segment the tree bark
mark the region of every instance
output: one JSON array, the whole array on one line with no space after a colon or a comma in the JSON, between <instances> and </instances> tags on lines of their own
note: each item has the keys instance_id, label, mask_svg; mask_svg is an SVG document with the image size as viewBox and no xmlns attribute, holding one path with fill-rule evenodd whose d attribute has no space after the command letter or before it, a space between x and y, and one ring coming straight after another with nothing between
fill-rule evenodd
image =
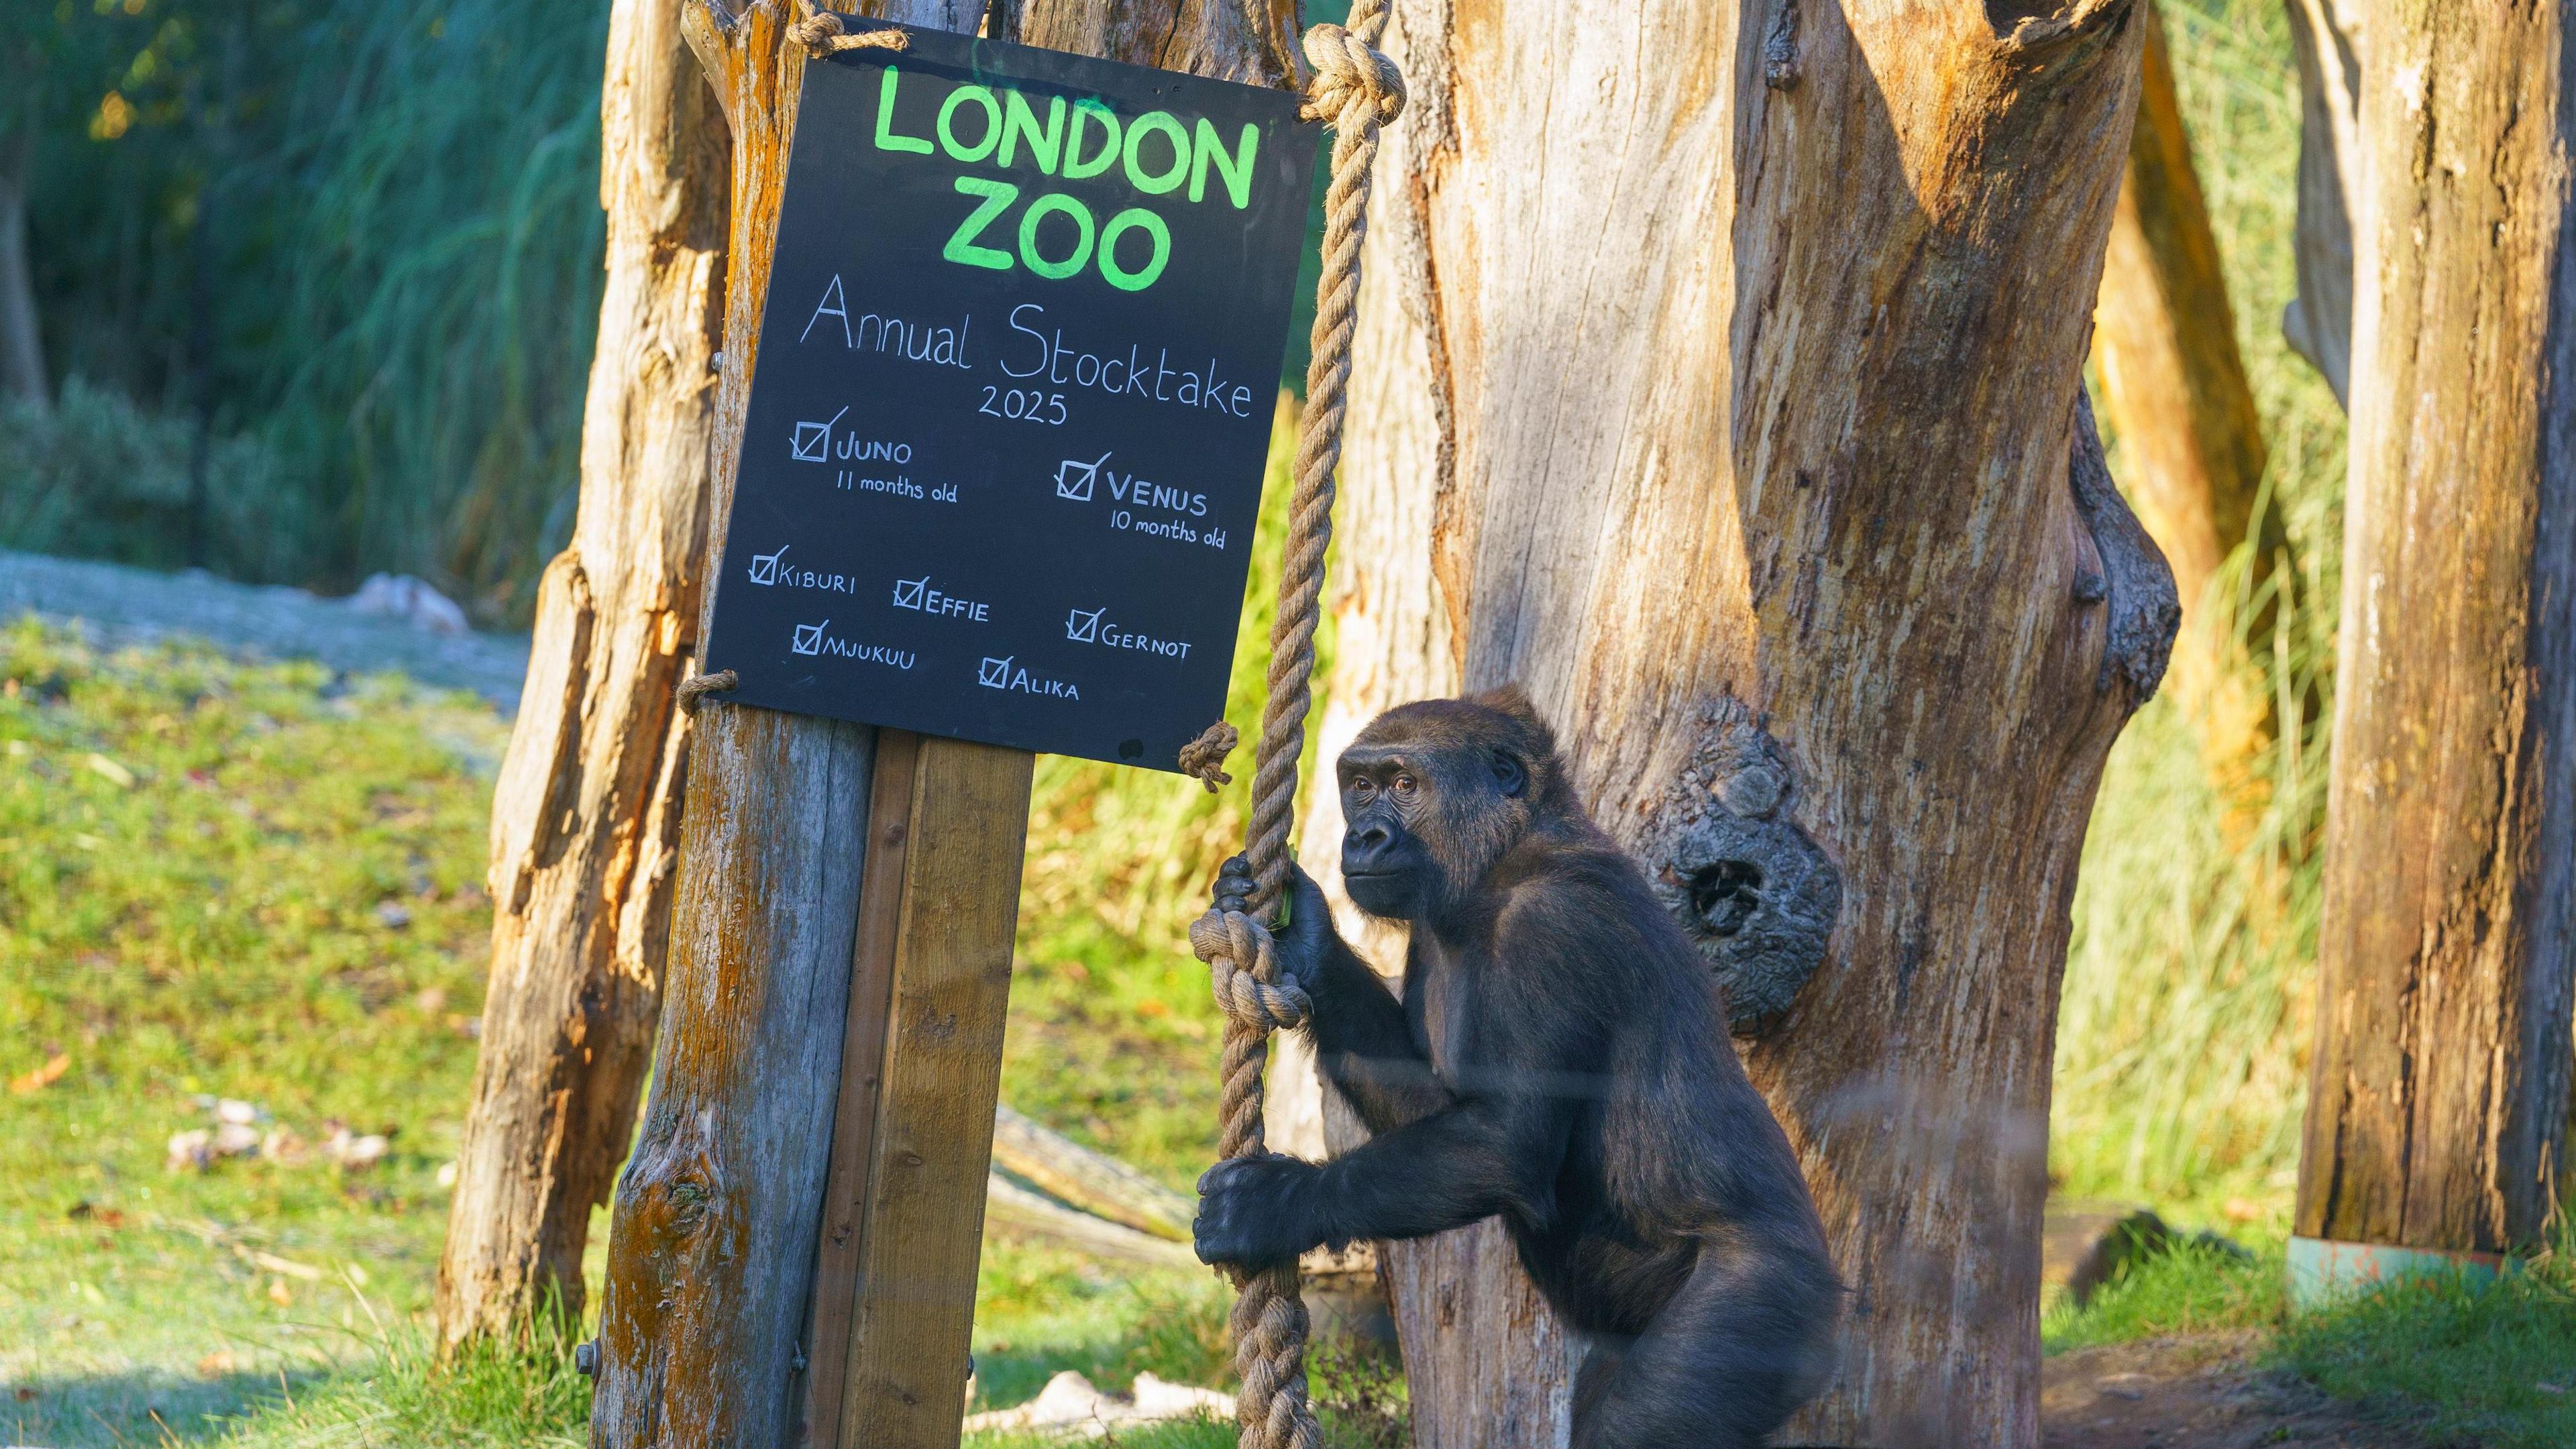
<instances>
[{"instance_id":1,"label":"tree bark","mask_svg":"<svg viewBox=\"0 0 2576 1449\"><path fill-rule=\"evenodd\" d=\"M2341 404L2349 394L2354 286L2354 202L2364 195L2359 120L2363 50L2363 0L2284 0L2301 79L2302 117L2294 254L2298 291L2283 313L2282 332L2291 347L2320 371Z\"/></svg>"},{"instance_id":2,"label":"tree bark","mask_svg":"<svg viewBox=\"0 0 2576 1449\"><path fill-rule=\"evenodd\" d=\"M2346 560L2320 949L2319 1024L2295 1226L2300 1236L2351 1243L2491 1253L2534 1245L2551 1215L2567 1120L2571 1011L2576 1011L2576 228L2565 157L2576 144L2576 92L2569 87L2576 6L2552 0L2527 6L2377 5L2370 10L2361 124L2371 188L2360 207Z\"/></svg>"},{"instance_id":3,"label":"tree bark","mask_svg":"<svg viewBox=\"0 0 2576 1449\"><path fill-rule=\"evenodd\" d=\"M40 317L35 299L29 258L26 198L33 140L23 125L14 134L0 135L0 396L30 403L41 410L50 407L50 385L43 359Z\"/></svg>"},{"instance_id":4,"label":"tree bark","mask_svg":"<svg viewBox=\"0 0 2576 1449\"><path fill-rule=\"evenodd\" d=\"M2100 366L2106 408L2124 450L2124 490L2173 569L2184 610L2184 639L2175 656L2172 685L2200 731L2203 755L2225 796L2249 804L2264 782L2247 766L2277 730L2272 692L2246 669L2248 647L2269 651L2275 609L2268 603L2243 611L2210 593L2226 561L2250 539L2254 545L2243 581L2248 601L2261 600L2264 583L2297 576L2285 564L2289 543L2276 509L2257 510L2267 458L2259 417L2241 357L2221 263L2183 123L2161 17L2149 6L2140 15L2145 36L2140 99L2096 312L2095 356Z\"/></svg>"},{"instance_id":5,"label":"tree bark","mask_svg":"<svg viewBox=\"0 0 2576 1449\"><path fill-rule=\"evenodd\" d=\"M659 1008L687 731L672 697L696 650L725 237L728 139L714 98L680 34L681 0L615 0L602 102L602 203L608 215L607 283L586 406L576 536L543 577L529 676L494 800L488 881L496 915L481 1048L437 1289L440 1343L503 1330L550 1295L577 1322L585 1293L581 1266L592 1207L605 1202L630 1138Z\"/></svg>"},{"instance_id":6,"label":"tree bark","mask_svg":"<svg viewBox=\"0 0 2576 1449\"><path fill-rule=\"evenodd\" d=\"M2079 848L2104 754L2160 675L2177 613L2169 573L2107 483L2079 382L2136 92L2142 17L2127 0L2040 4L1660 0L1583 17L1510 1L1468 13L1428 0L1398 8L1394 43L1414 99L1390 140L1362 307L1327 753L1368 713L1415 695L1519 681L1551 720L1597 817L1680 897L1730 838L1839 874L1840 914L1828 941L1782 875L1755 887L1766 950L1748 954L1690 918L1722 977L1781 1007L1742 1045L1800 1152L1852 1294L1840 1379L1783 1441L1883 1446L2036 1443L2039 1249L2054 1011ZM1484 1228L1391 1251L1418 1444L1560 1445L1571 1343ZM1337 838L1328 791L1317 791L1305 839L1319 855ZM1769 946L1807 951L1803 989Z\"/></svg>"},{"instance_id":7,"label":"tree bark","mask_svg":"<svg viewBox=\"0 0 2576 1449\"><path fill-rule=\"evenodd\" d=\"M851 1002L861 883L871 852L868 803L880 731L820 718L718 704L701 711L694 733L655 1087L635 1154L619 1181L591 1426L593 1445L781 1445L803 1442L809 1424L804 1351ZM683 23L729 122L733 143L724 358L713 427L710 560L723 549L806 54L786 33L797 14L787 0L688 0ZM969 32L988 20L1008 37L1235 80L1274 80L1276 41L1253 35L1241 6L1162 0L1131 10L1103 0L1057 0L994 12L967 0L895 0L882 15L916 25ZM883 1337L862 1299L848 1368L855 1413L873 1396L893 1421L860 1420L873 1444L954 1442L956 1415L896 1392L898 1374L935 1372L937 1364L869 1358ZM910 1019L965 976L988 977L991 963L958 959L924 936L923 997L908 1002L904 961L895 962L886 1035L898 1053ZM1016 785L1001 762L960 763L982 816L1027 809L1027 756L1017 756ZM895 1223L918 1222L925 1205L900 1187L859 1201L835 1192L832 1211L867 1207ZM910 810L946 818L965 800L927 768ZM934 935L965 908L935 896L918 914ZM925 757L1013 753L928 740ZM877 1132L868 1150L920 1157L915 1145ZM893 1250L865 1242L871 1261Z\"/></svg>"}]
</instances>

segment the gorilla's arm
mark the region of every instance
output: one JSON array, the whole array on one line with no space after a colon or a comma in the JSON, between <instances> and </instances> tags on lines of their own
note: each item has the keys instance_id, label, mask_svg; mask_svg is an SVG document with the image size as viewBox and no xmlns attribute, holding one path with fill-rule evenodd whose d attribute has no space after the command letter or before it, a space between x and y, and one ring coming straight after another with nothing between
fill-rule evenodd
<instances>
[{"instance_id":1,"label":"gorilla's arm","mask_svg":"<svg viewBox=\"0 0 2576 1449\"><path fill-rule=\"evenodd\" d=\"M1308 1028L1321 1070L1352 1106L1372 1134L1382 1135L1450 1106L1453 1100L1416 1046L1402 1006L1373 971L1341 940L1320 887L1301 869L1292 865L1290 921L1274 940L1279 968L1306 988L1313 1006ZM1235 857L1221 871L1216 893L1219 909L1241 909L1252 883L1243 857Z\"/></svg>"},{"instance_id":2,"label":"gorilla's arm","mask_svg":"<svg viewBox=\"0 0 2576 1449\"><path fill-rule=\"evenodd\" d=\"M1277 1262L1318 1244L1366 1238L1410 1239L1467 1225L1500 1212L1537 1224L1553 1217L1555 1183L1578 1111L1599 1089L1597 1056L1584 1009L1542 983L1562 983L1582 966L1515 943L1507 931L1492 959L1454 962L1457 983L1476 994L1467 1006L1469 1076L1443 1105L1323 1165L1278 1156L1221 1162L1202 1179L1196 1246L1206 1262Z\"/></svg>"}]
</instances>

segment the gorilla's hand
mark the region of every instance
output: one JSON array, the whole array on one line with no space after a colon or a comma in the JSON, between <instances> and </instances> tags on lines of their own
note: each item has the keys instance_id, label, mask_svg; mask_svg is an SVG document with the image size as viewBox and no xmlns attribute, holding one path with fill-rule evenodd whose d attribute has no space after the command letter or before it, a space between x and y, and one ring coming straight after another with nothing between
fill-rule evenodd
<instances>
[{"instance_id":1,"label":"gorilla's hand","mask_svg":"<svg viewBox=\"0 0 2576 1449\"><path fill-rule=\"evenodd\" d=\"M1316 882L1294 862L1290 863L1289 921L1274 931L1275 958L1283 978L1311 994L1318 989L1324 957L1339 939L1332 924L1330 907ZM1255 883L1246 856L1238 855L1223 863L1213 892L1214 906L1221 911L1247 911Z\"/></svg>"},{"instance_id":2,"label":"gorilla's hand","mask_svg":"<svg viewBox=\"0 0 2576 1449\"><path fill-rule=\"evenodd\" d=\"M1195 1249L1202 1262L1258 1268L1292 1259L1325 1239L1317 1220L1321 1167L1292 1157L1270 1154L1218 1162L1200 1178L1201 1204L1194 1223Z\"/></svg>"}]
</instances>

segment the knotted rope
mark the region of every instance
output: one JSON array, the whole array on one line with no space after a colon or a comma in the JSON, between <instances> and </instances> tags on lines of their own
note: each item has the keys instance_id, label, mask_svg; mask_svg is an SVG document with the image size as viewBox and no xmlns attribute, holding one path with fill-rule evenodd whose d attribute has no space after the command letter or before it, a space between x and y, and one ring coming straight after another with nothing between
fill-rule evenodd
<instances>
[{"instance_id":1,"label":"knotted rope","mask_svg":"<svg viewBox=\"0 0 2576 1449\"><path fill-rule=\"evenodd\" d=\"M818 8L809 0L795 0L802 17L789 26L789 36L805 48L810 56L819 57L856 49L879 48L900 51L908 48L909 38L903 31L889 28L847 32L841 14Z\"/></svg>"},{"instance_id":2,"label":"knotted rope","mask_svg":"<svg viewBox=\"0 0 2576 1449\"><path fill-rule=\"evenodd\" d=\"M739 673L729 669L713 674L694 674L682 680L676 691L678 705L684 713L694 714L700 701L708 694L729 691L739 687Z\"/></svg>"},{"instance_id":3,"label":"knotted rope","mask_svg":"<svg viewBox=\"0 0 2576 1449\"><path fill-rule=\"evenodd\" d=\"M1228 1159L1264 1153L1262 1075L1270 1032L1304 1024L1310 1004L1297 984L1279 980L1269 925L1288 880L1288 843L1306 722L1336 466L1339 461L1371 176L1382 126L1400 114L1406 98L1400 70L1376 49L1388 19L1388 0L1356 0L1347 26L1317 25L1306 33L1303 49L1314 70L1301 116L1333 128L1331 167L1305 412L1297 451L1264 714L1256 754L1248 848L1254 888L1244 900L1223 899L1190 929L1193 951L1209 966L1215 996L1227 1019L1223 1042L1220 1153ZM1316 1449L1320 1434L1307 1396L1303 1357L1308 1321L1294 1261L1236 1277L1239 1295L1231 1320L1237 1343L1239 1443L1242 1449ZM1222 761L1214 728L1183 754L1183 768Z\"/></svg>"}]
</instances>

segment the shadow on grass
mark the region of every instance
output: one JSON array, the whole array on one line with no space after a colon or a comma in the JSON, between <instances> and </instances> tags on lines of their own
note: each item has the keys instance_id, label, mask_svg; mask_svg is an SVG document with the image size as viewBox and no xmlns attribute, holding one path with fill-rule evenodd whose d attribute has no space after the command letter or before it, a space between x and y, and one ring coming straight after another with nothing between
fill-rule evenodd
<instances>
[{"instance_id":1,"label":"shadow on grass","mask_svg":"<svg viewBox=\"0 0 2576 1449\"><path fill-rule=\"evenodd\" d=\"M306 1397L332 1377L327 1369L306 1368L263 1372L241 1371L194 1377L154 1370L35 1380L12 1384L0 1402L0 1440L15 1446L142 1445L200 1441L219 1433L223 1421L265 1401Z\"/></svg>"}]
</instances>

